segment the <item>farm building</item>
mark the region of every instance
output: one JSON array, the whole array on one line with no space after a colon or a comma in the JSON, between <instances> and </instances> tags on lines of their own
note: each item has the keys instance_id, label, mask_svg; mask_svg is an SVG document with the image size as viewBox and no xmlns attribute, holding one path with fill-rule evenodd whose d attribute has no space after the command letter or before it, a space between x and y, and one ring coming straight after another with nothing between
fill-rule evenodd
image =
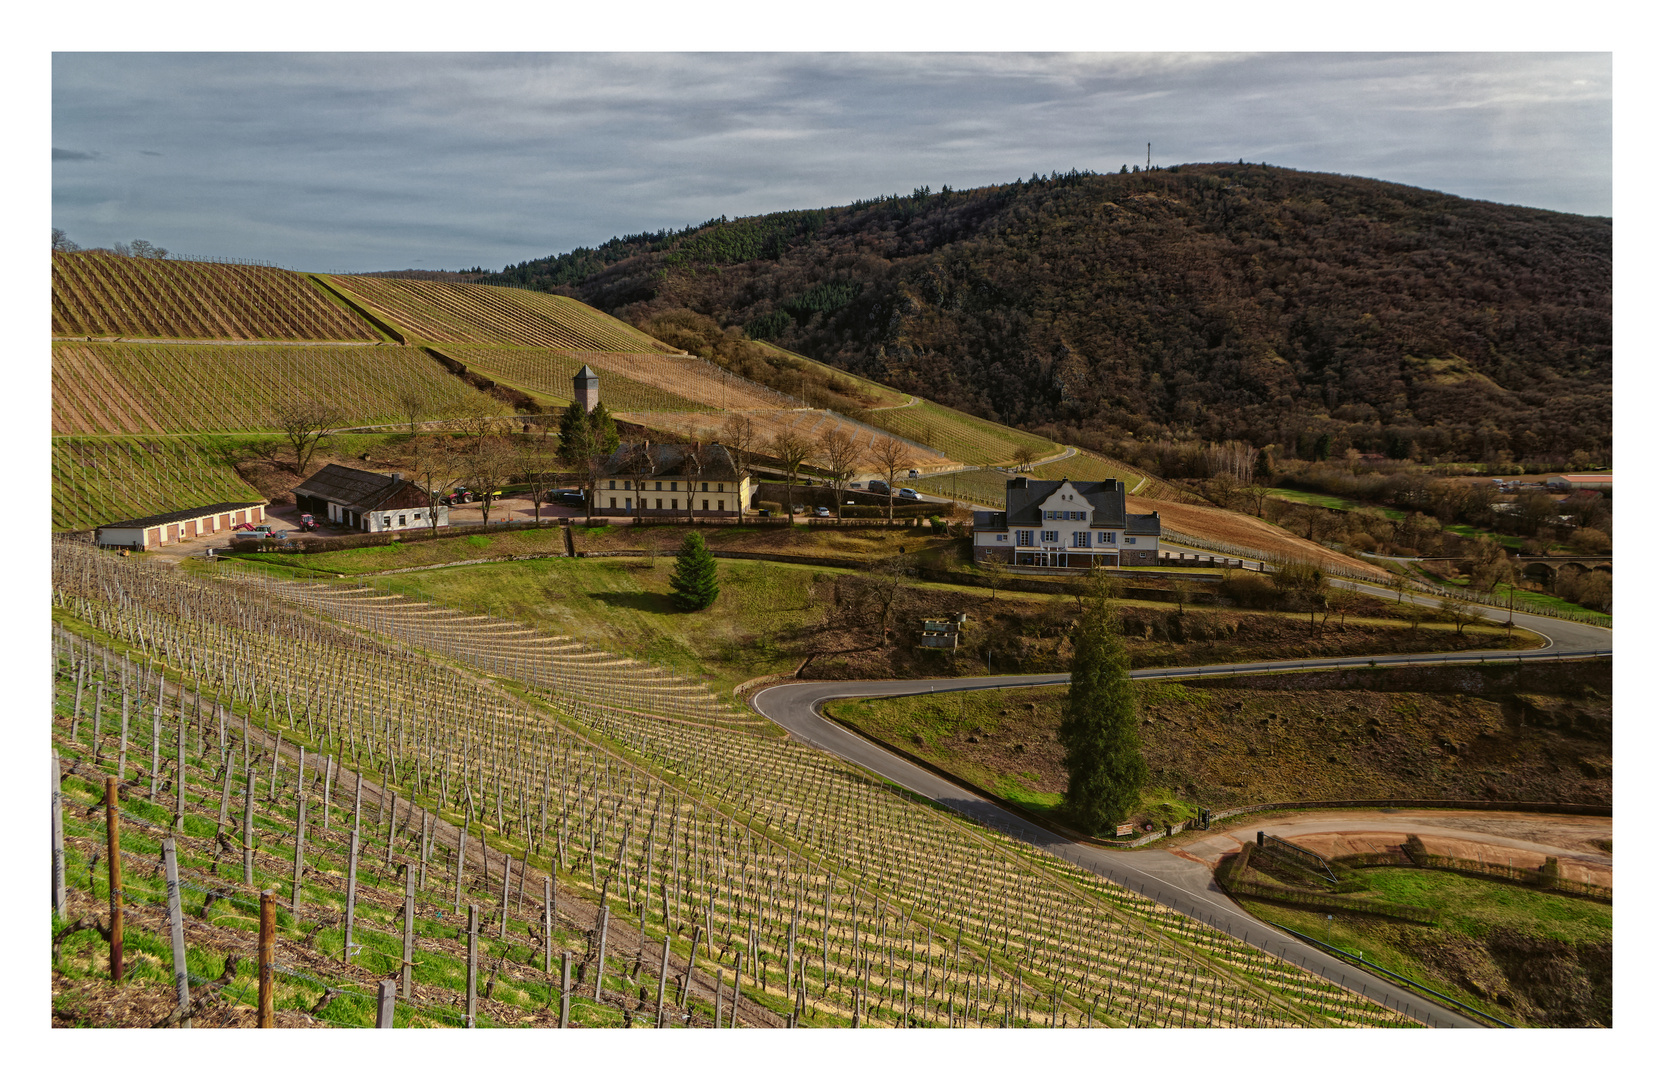
<instances>
[{"instance_id":1,"label":"farm building","mask_svg":"<svg viewBox=\"0 0 1664 1080\"><path fill-rule=\"evenodd\" d=\"M1005 512L976 511L973 523L973 553L978 562L1003 561L1012 565L1041 567L1154 566L1159 561L1160 514L1130 515L1125 510L1125 484L1112 478L1100 481L1046 481L1022 477L1007 480Z\"/></svg>"},{"instance_id":2,"label":"farm building","mask_svg":"<svg viewBox=\"0 0 1664 1080\"><path fill-rule=\"evenodd\" d=\"M755 486L749 474L742 472L732 451L722 444L666 444L634 443L621 445L604 463L591 494L591 512L596 515L624 515L655 517L739 514L749 501Z\"/></svg>"},{"instance_id":3,"label":"farm building","mask_svg":"<svg viewBox=\"0 0 1664 1080\"><path fill-rule=\"evenodd\" d=\"M99 526L95 532L95 543L100 547L146 551L183 540L229 532L240 524L261 524L265 519L263 502L243 501L207 505Z\"/></svg>"},{"instance_id":4,"label":"farm building","mask_svg":"<svg viewBox=\"0 0 1664 1080\"><path fill-rule=\"evenodd\" d=\"M293 490L298 510L311 513L319 519L367 532L383 532L448 524L448 507L442 505L437 508L437 521L430 521L427 495L419 485L405 479L397 472L386 474L331 464L318 471Z\"/></svg>"},{"instance_id":5,"label":"farm building","mask_svg":"<svg viewBox=\"0 0 1664 1080\"><path fill-rule=\"evenodd\" d=\"M1545 485L1549 490L1561 491L1578 490L1602 490L1610 492L1612 488L1612 473L1604 474L1567 474L1550 478Z\"/></svg>"}]
</instances>

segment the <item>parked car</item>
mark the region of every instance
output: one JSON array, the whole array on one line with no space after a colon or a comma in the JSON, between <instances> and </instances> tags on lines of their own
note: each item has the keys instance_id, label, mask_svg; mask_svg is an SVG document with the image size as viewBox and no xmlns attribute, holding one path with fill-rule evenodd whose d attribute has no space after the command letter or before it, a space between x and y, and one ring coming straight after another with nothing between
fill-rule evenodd
<instances>
[{"instance_id":1,"label":"parked car","mask_svg":"<svg viewBox=\"0 0 1664 1080\"><path fill-rule=\"evenodd\" d=\"M909 488L899 488L896 493L899 498L910 500L922 501L922 497L913 489Z\"/></svg>"},{"instance_id":2,"label":"parked car","mask_svg":"<svg viewBox=\"0 0 1664 1080\"><path fill-rule=\"evenodd\" d=\"M756 512L758 517L762 519L768 519L774 517L774 511L767 509L761 509Z\"/></svg>"},{"instance_id":3,"label":"parked car","mask_svg":"<svg viewBox=\"0 0 1664 1080\"><path fill-rule=\"evenodd\" d=\"M814 511L814 516L818 518L828 518L832 516L831 512L827 507L821 506L817 506Z\"/></svg>"},{"instance_id":4,"label":"parked car","mask_svg":"<svg viewBox=\"0 0 1664 1080\"><path fill-rule=\"evenodd\" d=\"M885 481L879 480L869 481L868 488L871 492L876 494L887 495L890 491L889 486Z\"/></svg>"},{"instance_id":5,"label":"parked car","mask_svg":"<svg viewBox=\"0 0 1664 1080\"><path fill-rule=\"evenodd\" d=\"M910 469L908 473L908 478L917 478L921 475L919 469Z\"/></svg>"},{"instance_id":6,"label":"parked car","mask_svg":"<svg viewBox=\"0 0 1664 1080\"><path fill-rule=\"evenodd\" d=\"M565 505L581 507L586 505L585 493L579 489L554 489L547 493L547 501Z\"/></svg>"},{"instance_id":7,"label":"parked car","mask_svg":"<svg viewBox=\"0 0 1664 1080\"><path fill-rule=\"evenodd\" d=\"M806 507L802 505L794 505L791 509L792 514L802 514L806 512Z\"/></svg>"}]
</instances>

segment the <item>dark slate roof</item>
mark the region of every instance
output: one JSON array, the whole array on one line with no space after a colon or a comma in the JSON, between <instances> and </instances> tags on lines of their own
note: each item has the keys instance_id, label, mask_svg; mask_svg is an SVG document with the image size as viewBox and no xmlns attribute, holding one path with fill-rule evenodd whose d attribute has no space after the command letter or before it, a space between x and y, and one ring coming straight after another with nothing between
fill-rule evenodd
<instances>
[{"instance_id":1,"label":"dark slate roof","mask_svg":"<svg viewBox=\"0 0 1664 1080\"><path fill-rule=\"evenodd\" d=\"M646 443L646 451L652 466L651 476L696 476L691 460L697 451L698 476L703 479L739 479L740 473L734 456L728 448L720 443L694 444ZM602 466L602 475L608 477L635 478L643 476L640 466L644 443L623 443L608 458Z\"/></svg>"},{"instance_id":2,"label":"dark slate roof","mask_svg":"<svg viewBox=\"0 0 1664 1080\"><path fill-rule=\"evenodd\" d=\"M1137 535L1150 535L1159 536L1161 531L1159 512L1150 514L1130 514L1126 516L1126 524L1123 531Z\"/></svg>"},{"instance_id":3,"label":"dark slate roof","mask_svg":"<svg viewBox=\"0 0 1664 1080\"><path fill-rule=\"evenodd\" d=\"M98 528L146 528L199 518L214 514L246 509L265 505L265 500L252 500L211 504L194 508L168 512L151 516L106 524Z\"/></svg>"},{"instance_id":4,"label":"dark slate roof","mask_svg":"<svg viewBox=\"0 0 1664 1080\"><path fill-rule=\"evenodd\" d=\"M593 379L598 380L598 375L586 364L581 367L579 372L574 376L574 380L587 379Z\"/></svg>"},{"instance_id":5,"label":"dark slate roof","mask_svg":"<svg viewBox=\"0 0 1664 1080\"><path fill-rule=\"evenodd\" d=\"M1039 480L1027 477L1008 479L1006 489L1006 518L1011 526L1042 526L1039 506L1067 482L1092 504L1093 508L1090 526L1094 528L1124 528L1128 518L1125 511L1125 490L1121 482L1112 478L1099 481Z\"/></svg>"},{"instance_id":6,"label":"dark slate roof","mask_svg":"<svg viewBox=\"0 0 1664 1080\"><path fill-rule=\"evenodd\" d=\"M323 499L356 511L372 511L410 482L387 474L355 469L331 463L293 489L294 493Z\"/></svg>"},{"instance_id":7,"label":"dark slate roof","mask_svg":"<svg viewBox=\"0 0 1664 1080\"><path fill-rule=\"evenodd\" d=\"M1006 516L1005 512L976 510L973 513L973 528L980 529L993 529L998 530L1006 528Z\"/></svg>"}]
</instances>

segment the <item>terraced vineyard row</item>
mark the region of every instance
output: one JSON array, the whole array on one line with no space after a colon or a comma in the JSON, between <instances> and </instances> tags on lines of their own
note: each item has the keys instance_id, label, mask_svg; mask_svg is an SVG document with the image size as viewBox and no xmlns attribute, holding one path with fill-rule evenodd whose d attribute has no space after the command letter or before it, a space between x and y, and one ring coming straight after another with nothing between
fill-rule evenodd
<instances>
[{"instance_id":1,"label":"terraced vineyard row","mask_svg":"<svg viewBox=\"0 0 1664 1080\"><path fill-rule=\"evenodd\" d=\"M1057 453L1062 448L1047 440L922 400L916 404L902 408L868 410L857 417L863 421L912 441L931 446L943 452L949 460L971 465L1009 464L1015 461L1020 447L1027 447L1038 457Z\"/></svg>"},{"instance_id":2,"label":"terraced vineyard row","mask_svg":"<svg viewBox=\"0 0 1664 1080\"><path fill-rule=\"evenodd\" d=\"M493 286L361 276L328 276L328 282L385 317L414 340L432 343L478 344L624 352L669 352L668 347L624 323L570 298Z\"/></svg>"},{"instance_id":3,"label":"terraced vineyard row","mask_svg":"<svg viewBox=\"0 0 1664 1080\"><path fill-rule=\"evenodd\" d=\"M972 1023L999 1022L1008 1015L1046 1023L1090 1018L1161 1024L1393 1023L1394 1017L1352 995L1187 919L1160 933L1133 915L1148 902L1098 880L1085 892L1067 865L906 797L811 748L719 725L678 722L667 714L694 715L669 695L650 710L621 706L612 695L574 688L562 664L521 627L482 618L473 633L460 627L428 628L433 612L422 604L356 589L279 580L239 568L226 570L240 586L316 606L333 618L497 670L544 695L578 724L681 789L704 796L774 843L830 866L875 898L871 919L880 938L895 918L900 938L886 943L887 992L894 994L893 976L952 964L949 996ZM763 925L778 934L805 903L789 896L764 907ZM1298 988L1316 1012L1296 1008L1254 986L1279 981ZM861 931L849 941L860 969ZM792 944L773 936L774 946L790 953ZM851 897L851 911L860 912L867 900Z\"/></svg>"},{"instance_id":4,"label":"terraced vineyard row","mask_svg":"<svg viewBox=\"0 0 1664 1080\"><path fill-rule=\"evenodd\" d=\"M52 331L55 336L124 336L170 338L294 341L379 341L382 337L359 317L328 298L301 274L265 267L125 257L103 252L54 253L52 257Z\"/></svg>"},{"instance_id":5,"label":"terraced vineyard row","mask_svg":"<svg viewBox=\"0 0 1664 1080\"><path fill-rule=\"evenodd\" d=\"M424 417L460 417L500 412L498 403L452 375L419 348L96 344L57 342L53 348L53 434L178 433L280 430L279 409L286 404L311 399L326 401L339 410L345 425L390 424L406 419L400 396L413 390L424 399Z\"/></svg>"},{"instance_id":6,"label":"terraced vineyard row","mask_svg":"<svg viewBox=\"0 0 1664 1080\"><path fill-rule=\"evenodd\" d=\"M719 407L669 388L679 387L699 392L706 388L695 378L680 377L679 360L657 353L639 357L640 363L629 362L636 355L512 347L444 345L436 350L496 382L561 403L572 401L572 379L586 363L603 376L600 395L610 411L712 412ZM623 373L626 369L650 376L639 380Z\"/></svg>"},{"instance_id":7,"label":"terraced vineyard row","mask_svg":"<svg viewBox=\"0 0 1664 1080\"><path fill-rule=\"evenodd\" d=\"M235 500L262 501L262 497L231 468L217 442L210 438L157 437L153 438L54 438L52 445L52 530L88 530L100 524L151 515L162 509L177 509Z\"/></svg>"}]
</instances>

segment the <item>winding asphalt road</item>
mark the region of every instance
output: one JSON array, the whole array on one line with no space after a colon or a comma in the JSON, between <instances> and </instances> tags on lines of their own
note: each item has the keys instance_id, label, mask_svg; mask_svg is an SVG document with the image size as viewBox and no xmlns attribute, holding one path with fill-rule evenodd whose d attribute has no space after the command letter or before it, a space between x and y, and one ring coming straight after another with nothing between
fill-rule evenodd
<instances>
[{"instance_id":1,"label":"winding asphalt road","mask_svg":"<svg viewBox=\"0 0 1664 1080\"><path fill-rule=\"evenodd\" d=\"M803 742L836 755L983 824L1031 844L1433 1027L1474 1027L1480 1025L1460 1013L1424 999L1255 919L1221 892L1206 865L1167 851L1109 851L1077 843L1040 827L963 788L880 747L820 715L820 705L835 698L868 698L1068 683L1067 673L930 680L788 683L768 688L755 695L752 707ZM1133 679L1145 679L1389 665L1547 660L1612 654L1611 630L1562 620L1515 613L1514 623L1542 635L1546 644L1535 650L1488 650L1449 654L1387 655L1279 661L1133 671ZM1395 590L1337 581L1335 585L1379 597L1396 598ZM1502 622L1508 612L1481 606L1484 615ZM1405 599L1435 607L1439 600L1405 593Z\"/></svg>"}]
</instances>

